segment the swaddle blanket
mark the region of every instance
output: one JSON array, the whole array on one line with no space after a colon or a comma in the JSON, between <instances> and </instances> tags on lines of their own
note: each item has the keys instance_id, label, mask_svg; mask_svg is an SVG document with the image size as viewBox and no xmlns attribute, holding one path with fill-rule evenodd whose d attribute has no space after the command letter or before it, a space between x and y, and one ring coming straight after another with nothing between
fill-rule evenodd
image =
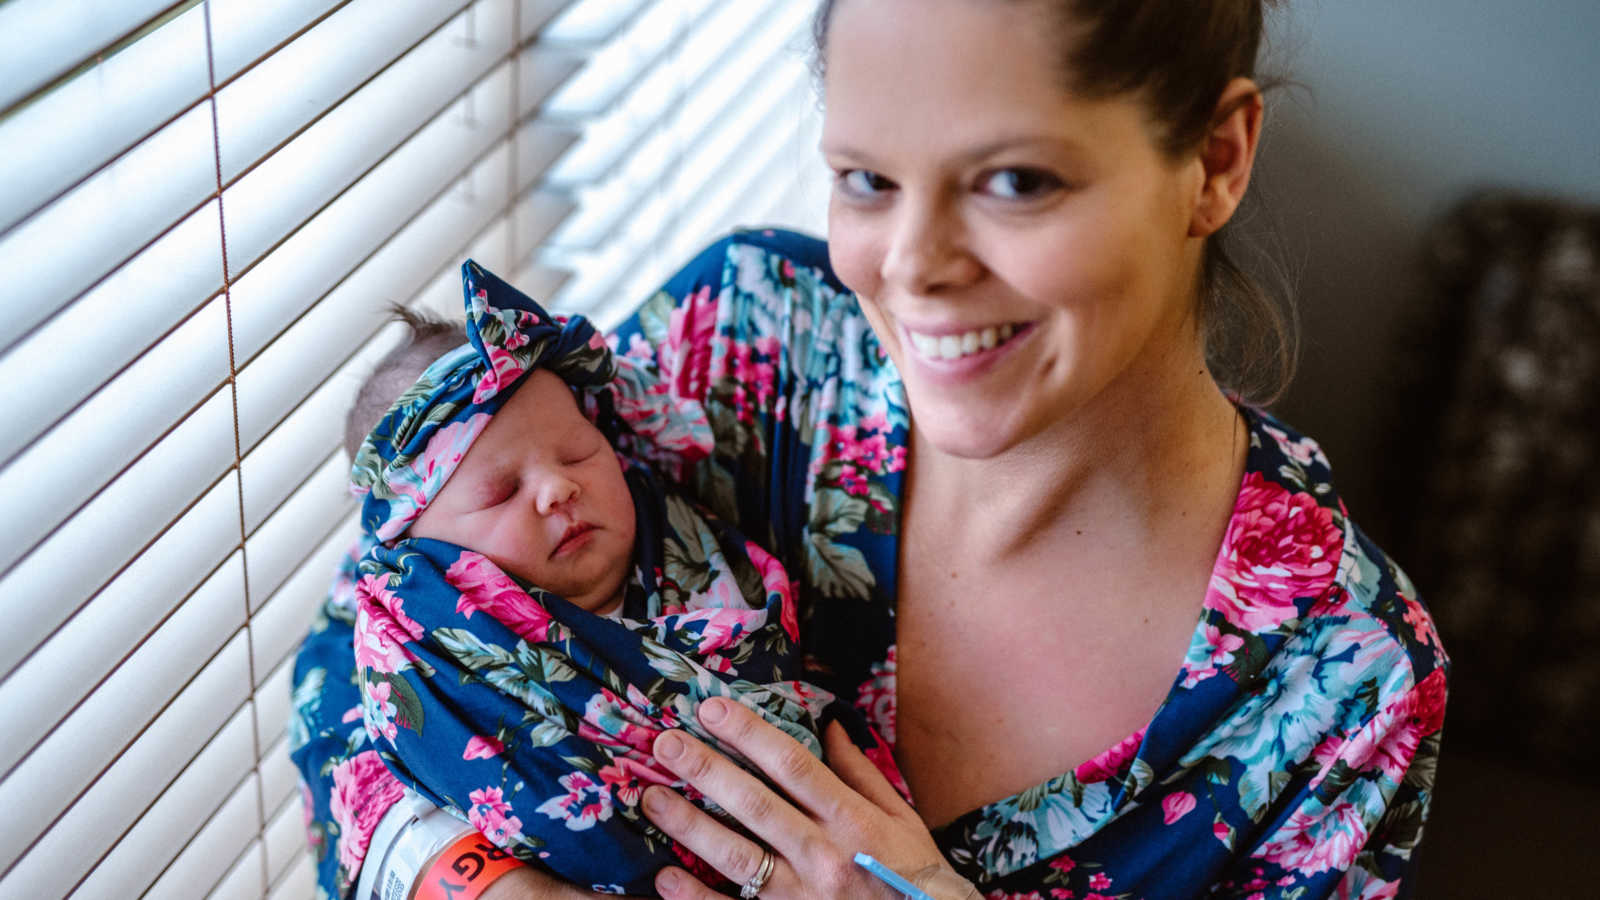
<instances>
[{"instance_id":1,"label":"swaddle blanket","mask_svg":"<svg viewBox=\"0 0 1600 900\"><path fill-rule=\"evenodd\" d=\"M690 410L641 400L651 387L613 355L587 320L558 318L469 260L463 267L469 344L432 364L368 436L352 469L353 490L363 495L362 528L372 538L355 577L355 648L365 728L385 766L400 780L521 858L595 890L651 895L653 874L664 865L697 862L648 823L639 808L640 794L651 783L683 786L649 754L660 730L682 727L716 746L698 724L694 708L707 697L726 697L741 702L821 756L820 727L835 711L832 696L801 682L794 595L781 564L737 532L663 489L653 472L635 463L625 468L638 519L635 554L619 621L594 614L507 574L482 554L441 541L408 537L406 529L442 486L526 372L542 367L558 374L578 391L584 409L616 445L641 438L617 409L648 410L629 420L709 448L709 427ZM870 746L876 736L839 709L854 739Z\"/></svg>"}]
</instances>

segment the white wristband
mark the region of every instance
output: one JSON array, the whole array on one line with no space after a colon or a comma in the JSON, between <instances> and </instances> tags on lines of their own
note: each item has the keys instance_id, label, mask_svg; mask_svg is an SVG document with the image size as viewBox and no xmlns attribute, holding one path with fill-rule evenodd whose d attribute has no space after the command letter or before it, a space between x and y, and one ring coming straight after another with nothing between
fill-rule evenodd
<instances>
[{"instance_id":1,"label":"white wristband","mask_svg":"<svg viewBox=\"0 0 1600 900\"><path fill-rule=\"evenodd\" d=\"M388 810L376 830L368 849L367 861L373 865L364 865L353 897L359 900L408 900L414 883L434 856L464 834L471 833L473 829L408 789L405 796Z\"/></svg>"}]
</instances>

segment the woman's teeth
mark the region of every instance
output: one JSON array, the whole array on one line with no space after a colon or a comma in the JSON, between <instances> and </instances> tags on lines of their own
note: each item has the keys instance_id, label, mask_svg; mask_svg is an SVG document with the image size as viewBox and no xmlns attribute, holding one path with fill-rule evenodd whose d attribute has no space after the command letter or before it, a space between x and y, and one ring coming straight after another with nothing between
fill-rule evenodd
<instances>
[{"instance_id":1,"label":"woman's teeth","mask_svg":"<svg viewBox=\"0 0 1600 900\"><path fill-rule=\"evenodd\" d=\"M958 334L949 334L938 336L908 330L913 347L920 356L932 360L953 360L982 351L992 349L1010 339L1014 333L1014 326L1010 323L999 326L993 326Z\"/></svg>"}]
</instances>

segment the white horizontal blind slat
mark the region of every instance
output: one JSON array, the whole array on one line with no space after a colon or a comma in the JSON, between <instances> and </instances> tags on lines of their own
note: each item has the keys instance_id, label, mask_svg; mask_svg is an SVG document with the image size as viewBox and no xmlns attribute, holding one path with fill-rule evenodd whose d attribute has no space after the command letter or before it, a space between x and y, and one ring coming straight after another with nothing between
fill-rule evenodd
<instances>
[{"instance_id":1,"label":"white horizontal blind slat","mask_svg":"<svg viewBox=\"0 0 1600 900\"><path fill-rule=\"evenodd\" d=\"M0 488L24 505L0 531L0 611L22 625L0 639L0 725L36 738L0 749L0 801L22 812L25 825L0 828L0 900L45 885L76 896L306 897L314 890L287 730L292 654L354 530L338 424L352 390L390 339L378 311L395 300L460 317L459 261L470 254L552 307L621 314L721 224L776 209L796 195L792 143L815 135L795 123L803 78L782 69L811 0L575 0L284 0L209 0L232 311L225 310L209 98L192 57L201 5L180 4L138 39L0 119L0 136L51 121L77 95L78 138L35 153L16 199L0 194L0 283L30 284L27 306L0 321L0 378L47 371L55 391L26 391L0 444ZM7 604L19 591L63 599L19 617ZM50 801L25 794L24 784L56 793ZM94 566L72 564L92 545Z\"/></svg>"},{"instance_id":2,"label":"white horizontal blind slat","mask_svg":"<svg viewBox=\"0 0 1600 900\"><path fill-rule=\"evenodd\" d=\"M204 896L212 900L254 900L263 896L261 885L263 875L264 855L259 840L251 844L216 885L207 893L202 894L200 888L191 888L187 893L173 896L190 897ZM304 900L314 896L312 882L307 882L306 890L295 895L296 900ZM306 858L308 873L310 857Z\"/></svg>"},{"instance_id":3,"label":"white horizontal blind slat","mask_svg":"<svg viewBox=\"0 0 1600 900\"><path fill-rule=\"evenodd\" d=\"M173 4L172 0L16 0L0 6L0 111L8 107L133 32Z\"/></svg>"},{"instance_id":4,"label":"white horizontal blind slat","mask_svg":"<svg viewBox=\"0 0 1600 900\"><path fill-rule=\"evenodd\" d=\"M117 603L161 609L171 600L107 597L92 605L58 633L12 678L1 685L0 723L18 739L5 743L3 761L7 770L22 760L36 740L47 746L58 725L82 730L84 721L98 722L102 739L134 733L227 640L244 619L242 556L235 553L166 617L137 618L126 613ZM72 769L75 754L95 753L90 747L74 748L66 759L54 759L60 768ZM65 680L50 675L72 665L77 677ZM87 761L79 770L87 778L92 767Z\"/></svg>"},{"instance_id":5,"label":"white horizontal blind slat","mask_svg":"<svg viewBox=\"0 0 1600 900\"><path fill-rule=\"evenodd\" d=\"M101 167L168 120L204 99L209 90L205 51L205 7L196 5L125 49L104 60L0 122L0 146L7 147L14 164L0 168L0 197L8 198L0 212L0 235L37 208ZM250 0L210 0L210 10L217 82L225 83L288 38L346 0L282 0L270 4Z\"/></svg>"},{"instance_id":6,"label":"white horizontal blind slat","mask_svg":"<svg viewBox=\"0 0 1600 900\"><path fill-rule=\"evenodd\" d=\"M10 815L0 825L0 862L7 869L0 879L0 896L35 896L42 886L74 881L85 857L97 859L188 764L248 696L248 660L242 633L219 652L130 746L124 744L133 734L106 736L84 715L78 727L61 727L0 783L0 799ZM243 762L249 766L252 747L242 745ZM71 797L78 800L63 811L61 804ZM44 895L60 893L44 888Z\"/></svg>"},{"instance_id":7,"label":"white horizontal blind slat","mask_svg":"<svg viewBox=\"0 0 1600 900\"><path fill-rule=\"evenodd\" d=\"M0 121L0 146L6 147L11 163L0 168L0 235L162 125L199 101L209 90L204 51L205 40L203 10L197 8ZM0 49L0 60L10 58ZM0 23L0 34L8 33Z\"/></svg>"},{"instance_id":8,"label":"white horizontal blind slat","mask_svg":"<svg viewBox=\"0 0 1600 900\"><path fill-rule=\"evenodd\" d=\"M244 853L260 854L260 847L255 838L261 818L257 803L258 789L253 772L231 793L150 889L150 897L194 897L208 893L220 883ZM256 872L258 892L261 885L261 861L256 854L241 870Z\"/></svg>"},{"instance_id":9,"label":"white horizontal blind slat","mask_svg":"<svg viewBox=\"0 0 1600 900\"><path fill-rule=\"evenodd\" d=\"M216 810L225 797L220 790L239 784L250 769L251 739L248 706L236 713L193 759L96 866L72 894L73 898L119 898L138 894L158 878L173 855L173 848L186 842Z\"/></svg>"},{"instance_id":10,"label":"white horizontal blind slat","mask_svg":"<svg viewBox=\"0 0 1600 900\"><path fill-rule=\"evenodd\" d=\"M266 867L269 881L274 881L286 874L296 860L303 855L306 836L298 801L278 804L269 817L263 841Z\"/></svg>"},{"instance_id":11,"label":"white horizontal blind slat","mask_svg":"<svg viewBox=\"0 0 1600 900\"><path fill-rule=\"evenodd\" d=\"M314 611L326 595L335 567L360 533L354 515L352 515L335 525L314 551L306 557L253 617L251 631L254 653L258 669L276 666L289 656L303 638ZM269 739L284 723L263 720L261 724L263 739Z\"/></svg>"},{"instance_id":12,"label":"white horizontal blind slat","mask_svg":"<svg viewBox=\"0 0 1600 900\"><path fill-rule=\"evenodd\" d=\"M268 900L300 900L313 896L315 888L315 877L311 863L311 857L305 853L301 853L291 869L274 884Z\"/></svg>"}]
</instances>

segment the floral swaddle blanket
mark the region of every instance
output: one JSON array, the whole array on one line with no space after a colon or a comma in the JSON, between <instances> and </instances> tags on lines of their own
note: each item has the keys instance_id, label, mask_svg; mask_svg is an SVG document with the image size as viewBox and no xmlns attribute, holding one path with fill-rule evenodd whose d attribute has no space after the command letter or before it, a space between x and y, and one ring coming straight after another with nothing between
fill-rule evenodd
<instances>
[{"instance_id":1,"label":"floral swaddle blanket","mask_svg":"<svg viewBox=\"0 0 1600 900\"><path fill-rule=\"evenodd\" d=\"M836 716L859 744L877 749L877 736L829 694L802 682L794 592L780 562L736 531L663 488L655 472L633 461L624 467L637 518L635 553L619 620L598 615L515 579L479 553L442 541L409 537L406 532L527 372L540 367L558 373L579 395L580 405L614 446L681 462L710 452L710 430L698 408L671 400L628 360L615 357L585 318L557 318L470 260L463 267L469 345L440 358L406 392L367 438L352 469L352 489L361 496L365 550L354 573L355 649L366 734L394 783L355 790L369 805L357 819L373 827L385 808L408 786L526 861L593 890L651 895L653 874L666 864L702 866L648 822L638 805L648 784L684 785L650 756L652 741L663 729L682 728L719 747L697 722L695 707L710 696L740 701L821 757L820 728Z\"/></svg>"}]
</instances>

